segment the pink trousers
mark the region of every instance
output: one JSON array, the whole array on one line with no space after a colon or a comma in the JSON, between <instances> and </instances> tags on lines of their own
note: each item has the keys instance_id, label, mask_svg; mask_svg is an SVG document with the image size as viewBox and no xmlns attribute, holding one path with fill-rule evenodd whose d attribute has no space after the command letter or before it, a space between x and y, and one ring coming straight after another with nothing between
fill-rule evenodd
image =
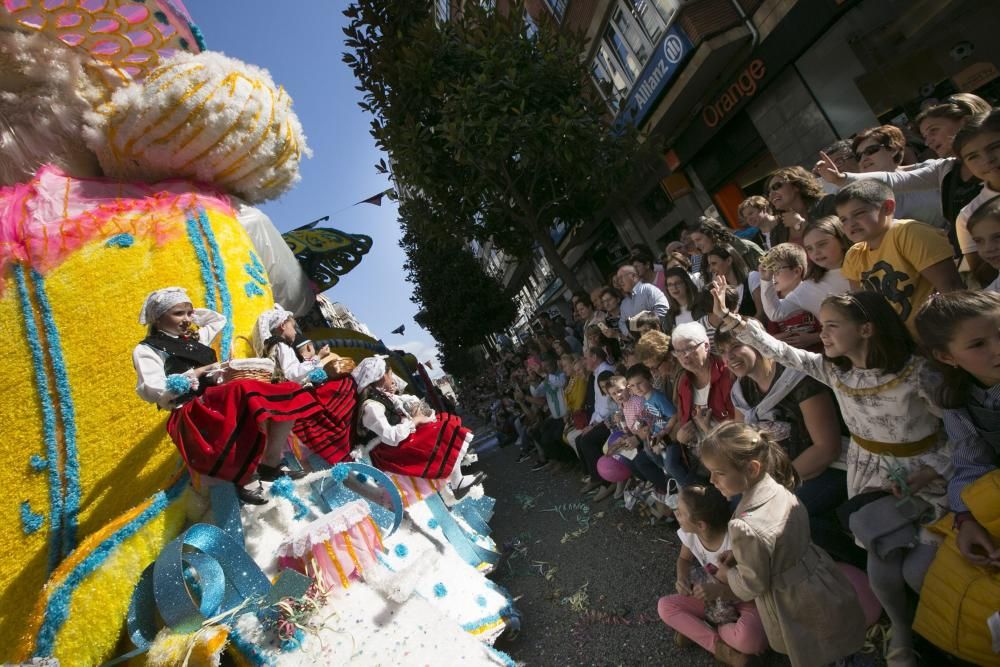
<instances>
[{"instance_id":1,"label":"pink trousers","mask_svg":"<svg viewBox=\"0 0 1000 667\"><path fill-rule=\"evenodd\" d=\"M719 639L741 653L755 655L763 653L768 648L768 641L754 602L738 603L739 619L735 622L722 625L715 628L705 620L705 608L703 602L694 597L677 594L659 598L658 613L665 623L679 633L697 643L710 653L714 653L715 642Z\"/></svg>"}]
</instances>

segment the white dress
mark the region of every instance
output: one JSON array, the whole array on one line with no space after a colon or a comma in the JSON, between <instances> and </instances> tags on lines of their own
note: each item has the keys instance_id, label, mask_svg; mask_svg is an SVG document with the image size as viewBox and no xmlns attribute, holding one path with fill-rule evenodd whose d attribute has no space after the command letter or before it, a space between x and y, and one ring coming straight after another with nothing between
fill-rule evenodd
<instances>
[{"instance_id":1,"label":"white dress","mask_svg":"<svg viewBox=\"0 0 1000 667\"><path fill-rule=\"evenodd\" d=\"M877 369L853 369L841 371L822 355L792 347L772 337L754 320L747 320L747 326L736 331L737 338L784 366L800 370L831 387L837 399L842 415L851 435L847 453L847 480L849 497L873 490L891 490L893 481L888 473L896 463L909 474L924 466L937 470L943 479L936 480L919 491L917 495L930 503L938 516L947 511L946 484L952 473L951 448L941 424L940 411L927 396L928 370L924 358L913 356L901 373L889 374ZM858 443L858 438L879 443L913 443L934 437L931 447L914 456L873 453Z\"/></svg>"}]
</instances>

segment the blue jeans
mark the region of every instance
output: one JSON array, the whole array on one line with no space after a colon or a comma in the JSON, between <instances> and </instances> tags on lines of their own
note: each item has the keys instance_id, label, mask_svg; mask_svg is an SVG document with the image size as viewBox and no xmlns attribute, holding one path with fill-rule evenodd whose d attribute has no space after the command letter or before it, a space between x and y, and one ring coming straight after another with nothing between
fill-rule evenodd
<instances>
[{"instance_id":1,"label":"blue jeans","mask_svg":"<svg viewBox=\"0 0 1000 667\"><path fill-rule=\"evenodd\" d=\"M697 470L697 464L689 466L683 459L682 445L675 443L668 443L665 448L662 455L662 466L667 476L675 479L679 486L683 487L692 484L699 483L701 480Z\"/></svg>"},{"instance_id":2,"label":"blue jeans","mask_svg":"<svg viewBox=\"0 0 1000 667\"><path fill-rule=\"evenodd\" d=\"M652 458L645 450L640 450L636 457L627 463L635 476L645 481L651 482L656 490L661 493L666 491L667 482L664 472L659 463Z\"/></svg>"}]
</instances>

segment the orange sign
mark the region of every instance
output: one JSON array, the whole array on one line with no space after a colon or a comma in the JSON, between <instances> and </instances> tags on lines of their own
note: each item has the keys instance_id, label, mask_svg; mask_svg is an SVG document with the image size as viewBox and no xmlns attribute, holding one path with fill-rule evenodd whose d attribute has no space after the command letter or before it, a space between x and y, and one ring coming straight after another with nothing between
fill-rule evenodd
<instances>
[{"instance_id":1,"label":"orange sign","mask_svg":"<svg viewBox=\"0 0 1000 667\"><path fill-rule=\"evenodd\" d=\"M953 76L952 80L959 91L966 92L972 92L989 82L1000 76L1000 72L994 64L989 62L979 62L968 67Z\"/></svg>"},{"instance_id":2,"label":"orange sign","mask_svg":"<svg viewBox=\"0 0 1000 667\"><path fill-rule=\"evenodd\" d=\"M702 119L706 126L713 129L739 103L741 99L753 97L758 90L757 82L761 80L767 73L765 62L758 58L749 63L747 67L739 74L734 82L712 103L702 109Z\"/></svg>"}]
</instances>

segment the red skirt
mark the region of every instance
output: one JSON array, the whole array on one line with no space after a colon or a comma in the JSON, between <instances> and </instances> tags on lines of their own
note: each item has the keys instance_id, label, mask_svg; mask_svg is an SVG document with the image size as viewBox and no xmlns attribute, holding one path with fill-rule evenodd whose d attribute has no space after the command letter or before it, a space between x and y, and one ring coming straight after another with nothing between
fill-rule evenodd
<instances>
[{"instance_id":1,"label":"red skirt","mask_svg":"<svg viewBox=\"0 0 1000 667\"><path fill-rule=\"evenodd\" d=\"M243 485L250 482L266 446L265 424L270 420L281 422L300 419L320 412L322 407L311 392L292 382L275 384L254 380L238 380L207 388L203 394L173 411L167 423L167 430L189 468L197 472Z\"/></svg>"},{"instance_id":2,"label":"red skirt","mask_svg":"<svg viewBox=\"0 0 1000 667\"><path fill-rule=\"evenodd\" d=\"M470 431L462 426L460 417L439 411L436 416L436 421L418 426L415 432L395 447L384 445L376 446L371 452L372 464L383 471L410 476L434 479L448 477L456 464L463 445Z\"/></svg>"},{"instance_id":3,"label":"red skirt","mask_svg":"<svg viewBox=\"0 0 1000 667\"><path fill-rule=\"evenodd\" d=\"M351 375L340 378L331 379L316 387L310 389L317 401L324 409L307 418L298 420L292 430L305 446L332 465L350 459L351 443L351 435L357 408L357 397L356 384Z\"/></svg>"}]
</instances>

